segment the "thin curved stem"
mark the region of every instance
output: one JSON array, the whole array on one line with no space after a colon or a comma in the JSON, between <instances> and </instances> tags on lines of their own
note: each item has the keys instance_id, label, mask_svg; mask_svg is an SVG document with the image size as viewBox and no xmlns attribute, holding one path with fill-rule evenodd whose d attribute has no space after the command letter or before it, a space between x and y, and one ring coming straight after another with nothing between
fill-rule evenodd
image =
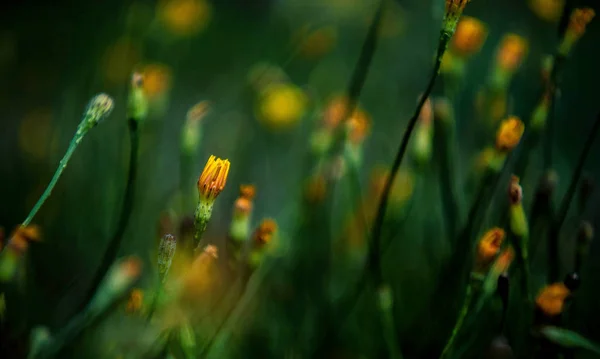
<instances>
[{"instance_id":1,"label":"thin curved stem","mask_svg":"<svg viewBox=\"0 0 600 359\"><path fill-rule=\"evenodd\" d=\"M450 37L447 33L442 32L438 47L436 59L427 87L420 99L413 115L410 119L404 133L398 150L390 171L390 175L387 177L377 210L373 228L367 265L369 270L376 280L375 284L379 285L381 281L380 264L381 248L381 239L382 229L392 187L401 165L408 146L408 144L424 105L432 91L439 72L443 55L445 52Z\"/></svg>"},{"instance_id":2,"label":"thin curved stem","mask_svg":"<svg viewBox=\"0 0 600 359\"><path fill-rule=\"evenodd\" d=\"M440 359L445 358L447 354L449 354L452 347L468 313L469 308L472 300L473 294L473 290L471 285L468 285L464 301L451 335L444 348L440 356Z\"/></svg>"},{"instance_id":3,"label":"thin curved stem","mask_svg":"<svg viewBox=\"0 0 600 359\"><path fill-rule=\"evenodd\" d=\"M83 302L87 303L93 296L101 282L103 277L114 261L116 257L132 211L135 189L135 184L137 176L137 169L139 142L139 132L137 120L133 118L129 120L129 131L131 143L130 148L129 169L123 204L117 228L107 247L101 260L100 265L96 271L91 284Z\"/></svg>"},{"instance_id":4,"label":"thin curved stem","mask_svg":"<svg viewBox=\"0 0 600 359\"><path fill-rule=\"evenodd\" d=\"M34 217L48 198L63 172L67 165L72 155L84 137L87 132L80 125L78 128L76 133L70 143L68 148L52 178L41 197L38 200L34 206L25 220L23 221L22 226L26 226L30 224Z\"/></svg>"},{"instance_id":5,"label":"thin curved stem","mask_svg":"<svg viewBox=\"0 0 600 359\"><path fill-rule=\"evenodd\" d=\"M579 158L566 193L561 203L550 231L549 247L550 255L550 263L549 274L550 280L558 280L559 273L558 272L558 239L560 230L565 220L571 203L575 195L577 186L582 175L584 165L600 128L600 114L598 114L595 120L587 138L582 152Z\"/></svg>"}]
</instances>

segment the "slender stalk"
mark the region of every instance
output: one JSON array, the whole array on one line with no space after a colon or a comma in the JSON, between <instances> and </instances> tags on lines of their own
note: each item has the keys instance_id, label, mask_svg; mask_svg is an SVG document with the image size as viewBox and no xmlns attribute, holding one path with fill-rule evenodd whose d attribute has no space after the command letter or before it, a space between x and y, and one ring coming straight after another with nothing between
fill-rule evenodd
<instances>
[{"instance_id":1,"label":"slender stalk","mask_svg":"<svg viewBox=\"0 0 600 359\"><path fill-rule=\"evenodd\" d=\"M561 72L565 61L565 57L559 54L558 50L554 54L553 59L552 68L548 84L547 85L550 92L550 109L546 123L546 132L544 146L544 155L543 159L544 169L549 169L552 167L553 157L553 146L555 121L556 97L558 90ZM564 5L558 28L558 41L561 42L568 27L569 17L573 8L574 0L567 0Z\"/></svg>"},{"instance_id":2,"label":"slender stalk","mask_svg":"<svg viewBox=\"0 0 600 359\"><path fill-rule=\"evenodd\" d=\"M452 331L452 333L443 350L440 356L440 359L445 358L450 352L458 334L463 325L473 298L473 289L471 283L467 287L465 298L462 306L457 320Z\"/></svg>"},{"instance_id":3,"label":"slender stalk","mask_svg":"<svg viewBox=\"0 0 600 359\"><path fill-rule=\"evenodd\" d=\"M23 221L22 226L26 226L30 224L34 217L37 213L44 203L48 198L63 172L67 165L69 160L83 138L86 133L78 130L76 134L70 143L66 153L61 160L58 167L51 180L41 197L38 200L34 206L25 220Z\"/></svg>"},{"instance_id":4,"label":"slender stalk","mask_svg":"<svg viewBox=\"0 0 600 359\"><path fill-rule=\"evenodd\" d=\"M445 224L448 240L454 240L457 232L457 224L460 223L460 216L458 202L455 195L454 185L455 183L455 158L456 154L453 146L454 134L453 130L454 122L447 119L434 119L434 138L436 157L438 165L438 171L440 187L442 199L442 205L444 212Z\"/></svg>"},{"instance_id":5,"label":"slender stalk","mask_svg":"<svg viewBox=\"0 0 600 359\"><path fill-rule=\"evenodd\" d=\"M451 36L445 32L442 32L438 46L436 59L425 91L419 101L413 115L410 119L404 133L397 153L392 165L390 173L386 180L379 204L377 210L372 233L372 237L370 242L369 255L367 265L367 269L374 278L376 286L381 283L382 277L380 272L381 242L381 236L385 213L387 208L392 187L401 165L408 146L409 141L421 112L424 105L432 91L439 72L443 55L444 54Z\"/></svg>"},{"instance_id":6,"label":"slender stalk","mask_svg":"<svg viewBox=\"0 0 600 359\"><path fill-rule=\"evenodd\" d=\"M398 151L393 164L390 174L386 180L385 184L378 207L376 217L369 244L367 261L361 275L352 288L350 292L335 309L335 313L339 314L343 322L349 316L352 310L359 300L364 289L371 284L379 286L381 284L382 278L380 271L380 254L381 237L383 226L385 212L391 191L392 185L398 172L403 158L408 147L408 143L425 102L431 93L439 72L442 58L450 38L449 34L442 30L438 47L436 59L427 87L416 108L414 114L411 118L405 131ZM331 328L325 331L326 335L320 339L317 351L320 353L324 351L323 345L327 343L337 335L337 332ZM391 245L392 241L388 241L383 248L383 252ZM371 275L374 280L374 284L368 280Z\"/></svg>"},{"instance_id":7,"label":"slender stalk","mask_svg":"<svg viewBox=\"0 0 600 359\"><path fill-rule=\"evenodd\" d=\"M381 20L385 4L385 0L381 0L374 16L374 18L368 30L367 35L363 43L360 54L347 90L348 98L348 104L343 119L342 126L351 117L355 109L363 87L377 46L377 42ZM341 126L338 131L336 131L333 143L328 154L334 156L342 151L344 147L347 133Z\"/></svg>"},{"instance_id":8,"label":"slender stalk","mask_svg":"<svg viewBox=\"0 0 600 359\"><path fill-rule=\"evenodd\" d=\"M84 303L88 302L93 296L101 282L106 272L110 267L116 258L123 236L131 215L135 190L135 185L137 174L137 169L139 142L139 136L138 121L131 117L128 122L129 126L130 142L130 148L129 169L123 204L117 228L106 249L101 260L100 265L96 271L91 284L85 297Z\"/></svg>"},{"instance_id":9,"label":"slender stalk","mask_svg":"<svg viewBox=\"0 0 600 359\"><path fill-rule=\"evenodd\" d=\"M575 195L577 186L582 175L584 165L600 128L600 114L598 114L589 133L582 152L579 158L566 193L560 205L554 222L553 222L549 240L550 260L549 276L552 281L555 281L559 279L558 237L561 228L565 220L571 203Z\"/></svg>"},{"instance_id":10,"label":"slender stalk","mask_svg":"<svg viewBox=\"0 0 600 359\"><path fill-rule=\"evenodd\" d=\"M109 96L105 94L99 94L91 99L81 121L78 126L75 134L69 145L67 151L61 160L58 167L45 191L34 206L25 220L22 225L26 226L30 224L34 217L51 193L67 165L69 160L76 149L87 133L111 113L113 106L113 99Z\"/></svg>"},{"instance_id":11,"label":"slender stalk","mask_svg":"<svg viewBox=\"0 0 600 359\"><path fill-rule=\"evenodd\" d=\"M160 283L152 301L150 308L147 315L146 321L149 323L153 316L159 301L160 296L161 296L163 291L163 287L162 283Z\"/></svg>"}]
</instances>

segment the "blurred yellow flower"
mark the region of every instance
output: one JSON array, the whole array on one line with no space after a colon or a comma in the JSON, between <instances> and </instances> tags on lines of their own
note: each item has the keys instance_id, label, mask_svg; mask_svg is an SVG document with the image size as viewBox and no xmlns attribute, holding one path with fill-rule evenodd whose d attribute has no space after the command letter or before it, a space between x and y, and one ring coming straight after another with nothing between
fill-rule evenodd
<instances>
[{"instance_id":1,"label":"blurred yellow flower","mask_svg":"<svg viewBox=\"0 0 600 359\"><path fill-rule=\"evenodd\" d=\"M148 99L155 99L166 93L171 88L171 71L169 67L161 64L151 64L143 67L139 72L143 74L143 90Z\"/></svg>"},{"instance_id":2,"label":"blurred yellow flower","mask_svg":"<svg viewBox=\"0 0 600 359\"><path fill-rule=\"evenodd\" d=\"M523 122L517 117L513 116L503 121L502 122L497 132L496 139L496 147L499 151L504 152L510 151L516 147L520 141L525 129Z\"/></svg>"},{"instance_id":3,"label":"blurred yellow flower","mask_svg":"<svg viewBox=\"0 0 600 359\"><path fill-rule=\"evenodd\" d=\"M159 16L167 30L173 34L179 36L186 36L193 35L205 29L210 19L212 11L210 4L205 0L163 0L158 3L158 12Z\"/></svg>"},{"instance_id":4,"label":"blurred yellow flower","mask_svg":"<svg viewBox=\"0 0 600 359\"><path fill-rule=\"evenodd\" d=\"M390 202L396 205L400 205L406 202L412 196L414 185L414 175L409 169L400 169L398 172L392 187L390 195ZM371 188L372 198L379 200L383 192L385 184L389 175L389 170L377 166L373 171L371 177Z\"/></svg>"},{"instance_id":5,"label":"blurred yellow flower","mask_svg":"<svg viewBox=\"0 0 600 359\"><path fill-rule=\"evenodd\" d=\"M455 33L452 39L451 48L454 53L460 56L468 57L480 51L487 37L488 33L486 25L478 19L464 15L459 22Z\"/></svg>"},{"instance_id":6,"label":"blurred yellow flower","mask_svg":"<svg viewBox=\"0 0 600 359\"><path fill-rule=\"evenodd\" d=\"M497 64L499 68L506 72L511 73L515 72L520 66L528 51L528 41L519 35L508 33L502 39L496 57Z\"/></svg>"},{"instance_id":7,"label":"blurred yellow flower","mask_svg":"<svg viewBox=\"0 0 600 359\"><path fill-rule=\"evenodd\" d=\"M546 21L551 22L557 22L560 18L563 8L565 0L528 0L529 6L534 13L540 18Z\"/></svg>"},{"instance_id":8,"label":"blurred yellow flower","mask_svg":"<svg viewBox=\"0 0 600 359\"><path fill-rule=\"evenodd\" d=\"M312 59L320 58L330 52L334 46L337 40L337 28L333 26L323 26L312 30L310 25L306 25L299 29L295 36L298 40L300 44L300 52L305 58Z\"/></svg>"},{"instance_id":9,"label":"blurred yellow flower","mask_svg":"<svg viewBox=\"0 0 600 359\"><path fill-rule=\"evenodd\" d=\"M103 60L106 79L112 84L125 84L130 78L133 67L138 62L139 58L138 50L134 43L129 37L124 36L120 38L106 50Z\"/></svg>"},{"instance_id":10,"label":"blurred yellow flower","mask_svg":"<svg viewBox=\"0 0 600 359\"><path fill-rule=\"evenodd\" d=\"M570 295L569 289L562 283L556 283L545 287L541 290L536 299L536 304L539 309L545 314L550 316L554 316L559 315L563 311L565 299Z\"/></svg>"},{"instance_id":11,"label":"blurred yellow flower","mask_svg":"<svg viewBox=\"0 0 600 359\"><path fill-rule=\"evenodd\" d=\"M279 130L288 129L296 124L304 116L308 101L307 97L303 91L298 87L289 83L283 83L279 84L274 84L267 87L260 97L258 107L258 116L260 121L268 128L274 130Z\"/></svg>"}]
</instances>

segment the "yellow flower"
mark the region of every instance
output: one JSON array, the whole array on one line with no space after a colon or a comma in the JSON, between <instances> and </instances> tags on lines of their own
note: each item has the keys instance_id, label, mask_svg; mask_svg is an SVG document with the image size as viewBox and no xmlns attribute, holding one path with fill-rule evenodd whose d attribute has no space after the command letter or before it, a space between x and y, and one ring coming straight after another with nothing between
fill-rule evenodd
<instances>
[{"instance_id":1,"label":"yellow flower","mask_svg":"<svg viewBox=\"0 0 600 359\"><path fill-rule=\"evenodd\" d=\"M481 48L487 37L488 33L486 25L478 19L472 17L464 16L459 22L455 33L452 40L452 51L456 54L464 57L468 57L480 51Z\"/></svg>"},{"instance_id":2,"label":"yellow flower","mask_svg":"<svg viewBox=\"0 0 600 359\"><path fill-rule=\"evenodd\" d=\"M414 177L412 171L405 169L400 169L398 172L392 187L390 195L390 203L396 205L401 205L411 198L414 187ZM371 191L373 199L379 200L383 192L385 184L389 175L389 170L382 168L375 168L371 176Z\"/></svg>"},{"instance_id":3,"label":"yellow flower","mask_svg":"<svg viewBox=\"0 0 600 359\"><path fill-rule=\"evenodd\" d=\"M565 299L570 295L569 289L562 283L556 283L545 287L541 290L536 299L536 304L539 309L547 315L553 316L559 315L563 311Z\"/></svg>"},{"instance_id":4,"label":"yellow flower","mask_svg":"<svg viewBox=\"0 0 600 359\"><path fill-rule=\"evenodd\" d=\"M307 97L299 87L288 83L273 84L267 87L262 94L258 110L258 116L267 127L274 130L288 129L297 123L304 115L308 101Z\"/></svg>"},{"instance_id":5,"label":"yellow flower","mask_svg":"<svg viewBox=\"0 0 600 359\"><path fill-rule=\"evenodd\" d=\"M522 136L524 132L525 127L522 121L518 117L514 116L502 121L502 122L497 132L496 137L496 149L502 152L506 152L510 151L516 147L520 141Z\"/></svg>"},{"instance_id":6,"label":"yellow flower","mask_svg":"<svg viewBox=\"0 0 600 359\"><path fill-rule=\"evenodd\" d=\"M147 98L151 100L159 97L167 92L171 86L171 70L167 66L159 64L152 64L144 67L140 71L143 77L143 91Z\"/></svg>"},{"instance_id":7,"label":"yellow flower","mask_svg":"<svg viewBox=\"0 0 600 359\"><path fill-rule=\"evenodd\" d=\"M537 16L546 21L550 22L554 22L558 21L561 15L564 4L564 0L529 0L528 2L531 9Z\"/></svg>"},{"instance_id":8,"label":"yellow flower","mask_svg":"<svg viewBox=\"0 0 600 359\"><path fill-rule=\"evenodd\" d=\"M186 36L195 34L205 28L210 20L211 12L210 4L205 0L164 0L159 3L158 13L164 25L172 34L180 36Z\"/></svg>"},{"instance_id":9,"label":"yellow flower","mask_svg":"<svg viewBox=\"0 0 600 359\"><path fill-rule=\"evenodd\" d=\"M198 189L201 200L202 199L210 201L214 201L224 188L225 186L230 166L230 162L226 159L224 160L211 155L208 160L203 171L198 180Z\"/></svg>"},{"instance_id":10,"label":"yellow flower","mask_svg":"<svg viewBox=\"0 0 600 359\"><path fill-rule=\"evenodd\" d=\"M489 265L499 253L501 247L505 237L505 232L502 228L496 227L487 231L481 238L478 245L477 252L477 257L476 264L478 268L482 269Z\"/></svg>"},{"instance_id":11,"label":"yellow flower","mask_svg":"<svg viewBox=\"0 0 600 359\"><path fill-rule=\"evenodd\" d=\"M511 73L515 72L520 66L528 50L528 42L521 36L512 33L504 36L499 47L496 58L497 66L503 71Z\"/></svg>"},{"instance_id":12,"label":"yellow flower","mask_svg":"<svg viewBox=\"0 0 600 359\"><path fill-rule=\"evenodd\" d=\"M137 288L132 290L129 296L126 307L127 312L132 313L138 312L141 308L143 304L144 293L141 289Z\"/></svg>"}]
</instances>

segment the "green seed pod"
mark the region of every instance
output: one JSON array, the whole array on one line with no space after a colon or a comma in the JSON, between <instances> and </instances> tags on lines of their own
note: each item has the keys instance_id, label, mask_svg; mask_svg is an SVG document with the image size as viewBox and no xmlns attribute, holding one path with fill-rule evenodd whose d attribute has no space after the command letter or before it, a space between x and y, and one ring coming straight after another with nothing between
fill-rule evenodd
<instances>
[{"instance_id":1,"label":"green seed pod","mask_svg":"<svg viewBox=\"0 0 600 359\"><path fill-rule=\"evenodd\" d=\"M176 240L173 235L167 234L161 240L159 244L158 255L158 262L159 277L161 282L164 282L169 270L172 263L172 259L175 253L176 249Z\"/></svg>"}]
</instances>

